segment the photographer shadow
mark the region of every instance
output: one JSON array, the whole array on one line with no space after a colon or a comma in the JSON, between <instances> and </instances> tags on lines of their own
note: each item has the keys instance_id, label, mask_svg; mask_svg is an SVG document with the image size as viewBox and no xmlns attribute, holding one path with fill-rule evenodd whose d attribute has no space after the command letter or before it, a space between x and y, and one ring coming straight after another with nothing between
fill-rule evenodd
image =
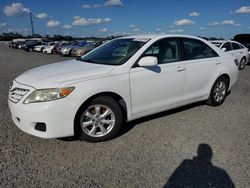
<instances>
[{"instance_id":1,"label":"photographer shadow","mask_svg":"<svg viewBox=\"0 0 250 188\"><path fill-rule=\"evenodd\" d=\"M226 171L220 168L213 165L211 161L213 153L212 149L209 145L205 144L200 144L198 147L197 156L190 160L187 159L182 162L180 166L176 169L167 182L164 186L164 188L236 188Z\"/></svg>"}]
</instances>

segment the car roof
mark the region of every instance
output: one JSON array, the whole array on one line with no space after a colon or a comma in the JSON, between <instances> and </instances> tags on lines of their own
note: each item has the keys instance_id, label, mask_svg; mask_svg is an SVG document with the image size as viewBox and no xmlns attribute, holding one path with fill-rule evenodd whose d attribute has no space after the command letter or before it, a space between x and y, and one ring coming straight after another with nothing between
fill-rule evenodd
<instances>
[{"instance_id":1,"label":"car roof","mask_svg":"<svg viewBox=\"0 0 250 188\"><path fill-rule=\"evenodd\" d=\"M221 43L228 42L226 40L210 40L211 43Z\"/></svg>"},{"instance_id":2,"label":"car roof","mask_svg":"<svg viewBox=\"0 0 250 188\"><path fill-rule=\"evenodd\" d=\"M201 39L201 38L193 36L188 35L184 35L168 34L146 34L144 35L133 35L122 37L120 38L131 38L146 39L158 39L162 38L177 37L181 37L192 38Z\"/></svg>"}]
</instances>

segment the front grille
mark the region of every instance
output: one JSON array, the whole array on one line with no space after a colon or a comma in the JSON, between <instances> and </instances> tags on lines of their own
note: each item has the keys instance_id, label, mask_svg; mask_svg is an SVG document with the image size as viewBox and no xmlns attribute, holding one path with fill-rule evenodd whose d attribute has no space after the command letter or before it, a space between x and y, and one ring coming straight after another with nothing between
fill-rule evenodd
<instances>
[{"instance_id":1,"label":"front grille","mask_svg":"<svg viewBox=\"0 0 250 188\"><path fill-rule=\"evenodd\" d=\"M9 95L9 100L15 103L18 103L27 92L29 92L29 91L28 89L18 88L12 88L14 89L10 90Z\"/></svg>"}]
</instances>

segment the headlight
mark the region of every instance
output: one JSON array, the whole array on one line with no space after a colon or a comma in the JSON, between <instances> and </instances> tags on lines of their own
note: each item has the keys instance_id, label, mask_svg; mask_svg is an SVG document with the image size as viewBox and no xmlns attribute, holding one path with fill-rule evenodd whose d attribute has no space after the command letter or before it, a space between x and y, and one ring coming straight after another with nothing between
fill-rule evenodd
<instances>
[{"instance_id":1,"label":"headlight","mask_svg":"<svg viewBox=\"0 0 250 188\"><path fill-rule=\"evenodd\" d=\"M65 97L69 95L74 89L74 87L66 87L64 88L58 88L44 89L40 89L36 90L33 92L25 99L24 104L40 102L45 102L60 99Z\"/></svg>"}]
</instances>

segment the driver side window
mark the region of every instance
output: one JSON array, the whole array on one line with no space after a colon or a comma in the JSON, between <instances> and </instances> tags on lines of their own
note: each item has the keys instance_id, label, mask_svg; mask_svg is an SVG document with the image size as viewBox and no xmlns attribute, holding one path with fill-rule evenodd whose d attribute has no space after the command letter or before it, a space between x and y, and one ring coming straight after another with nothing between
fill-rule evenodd
<instances>
[{"instance_id":1,"label":"driver side window","mask_svg":"<svg viewBox=\"0 0 250 188\"><path fill-rule=\"evenodd\" d=\"M180 61L181 59L181 57L178 45L178 41L174 38L166 38L168 39L163 39L159 41L158 41L145 52L144 56L153 56L158 58L158 64L172 63L173 62Z\"/></svg>"}]
</instances>

